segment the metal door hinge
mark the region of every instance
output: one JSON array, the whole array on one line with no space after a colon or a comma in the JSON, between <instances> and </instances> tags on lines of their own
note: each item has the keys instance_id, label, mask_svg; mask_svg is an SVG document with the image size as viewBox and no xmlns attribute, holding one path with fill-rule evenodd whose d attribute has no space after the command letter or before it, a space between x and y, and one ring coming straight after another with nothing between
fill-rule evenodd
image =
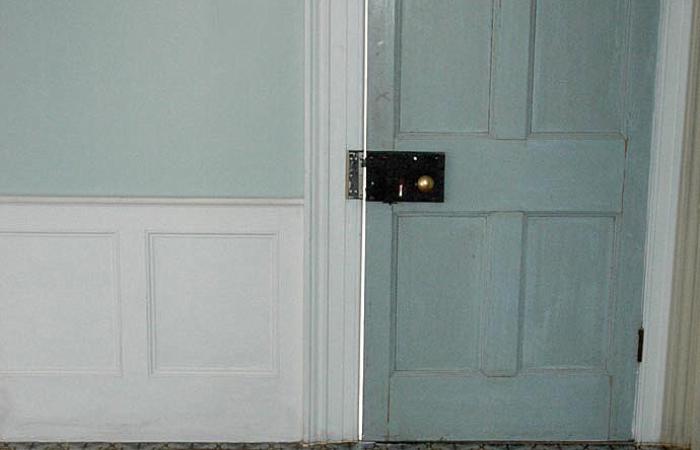
<instances>
[{"instance_id":1,"label":"metal door hinge","mask_svg":"<svg viewBox=\"0 0 700 450\"><path fill-rule=\"evenodd\" d=\"M363 183L362 179L363 173L362 169L364 161L363 151L359 150L350 150L347 152L346 167L346 195L348 199L356 199L361 200L362 198Z\"/></svg>"},{"instance_id":2,"label":"metal door hinge","mask_svg":"<svg viewBox=\"0 0 700 450\"><path fill-rule=\"evenodd\" d=\"M638 337L637 358L637 362L641 363L643 359L644 334L644 329L639 327L638 332Z\"/></svg>"}]
</instances>

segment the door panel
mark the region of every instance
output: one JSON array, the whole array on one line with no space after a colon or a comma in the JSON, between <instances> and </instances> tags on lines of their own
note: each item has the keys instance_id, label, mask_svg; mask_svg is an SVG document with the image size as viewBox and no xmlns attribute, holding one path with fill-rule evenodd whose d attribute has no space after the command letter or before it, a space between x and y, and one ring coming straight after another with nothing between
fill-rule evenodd
<instances>
[{"instance_id":1,"label":"door panel","mask_svg":"<svg viewBox=\"0 0 700 450\"><path fill-rule=\"evenodd\" d=\"M629 0L600 0L584 1L538 0L537 7L534 46L532 102L532 131L537 133L546 132L616 133L621 131L624 88L624 60L626 52L625 39Z\"/></svg>"},{"instance_id":2,"label":"door panel","mask_svg":"<svg viewBox=\"0 0 700 450\"><path fill-rule=\"evenodd\" d=\"M486 268L489 272L488 279L488 290L485 303L481 371L488 376L511 376L517 374L519 292L521 283L522 257L523 252L522 245L524 217L522 213L497 213L487 217L488 228L489 260L485 261Z\"/></svg>"},{"instance_id":3,"label":"door panel","mask_svg":"<svg viewBox=\"0 0 700 450\"><path fill-rule=\"evenodd\" d=\"M420 440L432 435L451 440L490 440L497 436L507 439L537 440L554 439L567 429L567 439L577 440L602 439L599 430L607 427L610 396L609 378L603 374L575 374L564 377L558 374L523 374L516 378L464 376L438 376L425 374L417 376L396 376L392 381L390 394L392 399L390 434L405 440Z\"/></svg>"},{"instance_id":4,"label":"door panel","mask_svg":"<svg viewBox=\"0 0 700 450\"><path fill-rule=\"evenodd\" d=\"M396 358L395 365L396 371L478 369L479 305L478 301L485 293L483 267L486 254L484 243L486 228L486 217L465 217L461 218L439 217L403 216L398 219L398 241L396 321Z\"/></svg>"},{"instance_id":5,"label":"door panel","mask_svg":"<svg viewBox=\"0 0 700 450\"><path fill-rule=\"evenodd\" d=\"M400 29L400 85L401 101L400 118L401 132L487 132L488 128L492 9L491 0L478 0L466 2L462 0L428 0L405 3ZM436 52L432 49L458 45L465 50L457 53Z\"/></svg>"},{"instance_id":6,"label":"door panel","mask_svg":"<svg viewBox=\"0 0 700 450\"><path fill-rule=\"evenodd\" d=\"M585 368L604 370L607 351L610 295L610 284L614 243L614 217L529 217L525 252L526 254L522 341L522 368L527 369Z\"/></svg>"},{"instance_id":7,"label":"door panel","mask_svg":"<svg viewBox=\"0 0 700 450\"><path fill-rule=\"evenodd\" d=\"M445 202L440 204L368 204L367 221L365 390L364 425L366 439L397 440L443 439L464 440L515 439L549 440L630 439L636 368L636 330L640 322L645 208L658 4L653 0L586 1L522 0L466 1L372 0L369 9L368 147L372 150L442 151L446 153Z\"/></svg>"}]
</instances>

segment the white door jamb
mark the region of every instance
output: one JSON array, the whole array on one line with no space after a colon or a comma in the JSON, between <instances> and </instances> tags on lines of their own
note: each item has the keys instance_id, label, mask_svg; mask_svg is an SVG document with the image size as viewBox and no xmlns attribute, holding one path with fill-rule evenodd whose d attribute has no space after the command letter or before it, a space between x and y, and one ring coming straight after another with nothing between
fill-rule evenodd
<instances>
[{"instance_id":1,"label":"white door jamb","mask_svg":"<svg viewBox=\"0 0 700 450\"><path fill-rule=\"evenodd\" d=\"M661 0L660 10L654 116L648 193L643 320L645 339L643 358L639 371L634 430L635 441L646 443L659 442L661 433L670 313L677 217L687 91L692 10L692 0Z\"/></svg>"},{"instance_id":2,"label":"white door jamb","mask_svg":"<svg viewBox=\"0 0 700 450\"><path fill-rule=\"evenodd\" d=\"M360 332L362 202L345 199L346 153L348 149L361 149L363 132L363 15L363 0L306 0L306 130L306 181L305 192L306 224L305 265L306 269L305 352L305 412L304 437L307 442L353 441L359 440Z\"/></svg>"}]
</instances>

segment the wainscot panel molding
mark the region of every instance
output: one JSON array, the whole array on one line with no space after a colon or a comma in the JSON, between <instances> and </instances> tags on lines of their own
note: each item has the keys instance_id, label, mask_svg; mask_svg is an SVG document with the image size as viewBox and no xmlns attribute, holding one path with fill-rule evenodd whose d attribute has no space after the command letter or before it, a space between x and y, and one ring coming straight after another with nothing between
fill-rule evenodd
<instances>
[{"instance_id":1,"label":"wainscot panel molding","mask_svg":"<svg viewBox=\"0 0 700 450\"><path fill-rule=\"evenodd\" d=\"M303 201L299 200L199 200L80 198L0 198L0 441L207 441L286 442L302 440L303 400Z\"/></svg>"}]
</instances>

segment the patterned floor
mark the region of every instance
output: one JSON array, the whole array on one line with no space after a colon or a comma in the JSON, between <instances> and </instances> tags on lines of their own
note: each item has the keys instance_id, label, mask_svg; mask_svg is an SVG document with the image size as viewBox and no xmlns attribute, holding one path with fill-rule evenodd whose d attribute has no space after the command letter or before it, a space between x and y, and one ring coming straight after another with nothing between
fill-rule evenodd
<instances>
[{"instance_id":1,"label":"patterned floor","mask_svg":"<svg viewBox=\"0 0 700 450\"><path fill-rule=\"evenodd\" d=\"M25 442L0 442L0 450L302 450L306 449L331 450L681 450L674 447L659 445L637 445L630 443L519 443L434 442L394 443L375 443L371 442L349 443L314 444L310 445L298 443L94 443L47 443Z\"/></svg>"}]
</instances>

